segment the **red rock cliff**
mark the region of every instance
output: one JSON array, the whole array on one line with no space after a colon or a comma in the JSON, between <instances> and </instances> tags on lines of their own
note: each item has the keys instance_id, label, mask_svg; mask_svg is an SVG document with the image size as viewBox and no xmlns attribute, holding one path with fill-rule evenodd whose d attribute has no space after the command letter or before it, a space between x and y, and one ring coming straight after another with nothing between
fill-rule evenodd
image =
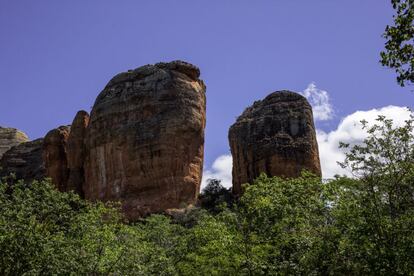
<instances>
[{"instance_id":1,"label":"red rock cliff","mask_svg":"<svg viewBox=\"0 0 414 276\"><path fill-rule=\"evenodd\" d=\"M52 179L52 183L62 192L68 191L67 184L69 173L67 162L67 141L69 136L70 130L70 126L59 126L61 127L52 130L48 132L44 139L43 144L43 157L44 165L46 169L46 175Z\"/></svg>"},{"instance_id":2,"label":"red rock cliff","mask_svg":"<svg viewBox=\"0 0 414 276\"><path fill-rule=\"evenodd\" d=\"M97 98L93 107L85 139L85 179L84 189L86 199L109 201L121 201L126 218L134 219L150 213L163 211L172 208L179 208L195 202L199 192L203 165L203 153L206 103L204 83L199 79L199 69L188 63L178 61L144 66L115 76L107 85Z\"/></svg>"},{"instance_id":3,"label":"red rock cliff","mask_svg":"<svg viewBox=\"0 0 414 276\"><path fill-rule=\"evenodd\" d=\"M270 176L298 177L304 168L318 175L321 175L320 162L311 106L304 97L296 93L288 91L280 91L268 95L264 100L255 102L252 106L247 108L232 126L229 131L229 140L233 161L233 191L236 195L241 193L241 184L250 183L263 172Z\"/></svg>"},{"instance_id":4,"label":"red rock cliff","mask_svg":"<svg viewBox=\"0 0 414 276\"><path fill-rule=\"evenodd\" d=\"M85 184L84 168L85 152L86 152L85 145L85 140L87 129L89 122L89 114L85 111L79 111L76 115L72 123L71 127L71 131L68 138L67 143L67 164L69 172L69 177L67 185L68 190L72 190L82 196L84 196L83 187Z\"/></svg>"}]
</instances>

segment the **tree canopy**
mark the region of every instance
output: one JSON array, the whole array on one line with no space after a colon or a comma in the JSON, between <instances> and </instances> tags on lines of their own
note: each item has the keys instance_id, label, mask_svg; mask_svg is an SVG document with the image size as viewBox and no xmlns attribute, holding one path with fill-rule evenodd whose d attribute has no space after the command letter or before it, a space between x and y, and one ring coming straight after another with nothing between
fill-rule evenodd
<instances>
[{"instance_id":1,"label":"tree canopy","mask_svg":"<svg viewBox=\"0 0 414 276\"><path fill-rule=\"evenodd\" d=\"M342 165L353 172L354 178L341 177L325 182L309 173L303 172L302 176L294 179L287 179L262 175L250 185L246 184L243 195L238 199L233 199L219 181L213 179L200 197L201 207L195 207L178 217L156 214L130 224L121 217L118 204L91 203L81 199L76 194L59 192L46 180L28 185L21 182L0 184L0 275L412 275L414 271L414 132L413 120L408 120L404 127L395 127L391 121L383 117L379 117L376 124L370 127L364 123L368 136L363 143L355 145L341 145L349 150Z\"/></svg>"}]
</instances>

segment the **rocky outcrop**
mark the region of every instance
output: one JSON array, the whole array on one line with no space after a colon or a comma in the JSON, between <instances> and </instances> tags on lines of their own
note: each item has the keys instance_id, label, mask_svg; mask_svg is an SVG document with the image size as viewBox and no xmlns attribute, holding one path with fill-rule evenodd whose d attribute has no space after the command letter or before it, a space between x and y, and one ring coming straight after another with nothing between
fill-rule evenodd
<instances>
[{"instance_id":1,"label":"rocky outcrop","mask_svg":"<svg viewBox=\"0 0 414 276\"><path fill-rule=\"evenodd\" d=\"M14 128L8 128L0 127L0 160L4 153L14 146L15 146L21 143L29 141L29 139L26 134Z\"/></svg>"},{"instance_id":2,"label":"rocky outcrop","mask_svg":"<svg viewBox=\"0 0 414 276\"><path fill-rule=\"evenodd\" d=\"M205 98L205 85L199 78L199 69L188 63L177 61L176 62L147 65L115 76L98 96L92 110L89 125L86 132L85 145L86 155L84 168L85 172L84 192L87 199L121 201L126 218L134 219L147 214L185 206L195 202L199 192L202 173L206 99Z\"/></svg>"},{"instance_id":3,"label":"rocky outcrop","mask_svg":"<svg viewBox=\"0 0 414 276\"><path fill-rule=\"evenodd\" d=\"M44 164L46 171L46 175L52 179L52 183L61 191L68 191L67 184L69 174L67 158L67 141L69 136L70 130L70 126L59 126L61 127L52 130L48 132L44 139L43 146L43 158Z\"/></svg>"},{"instance_id":4,"label":"rocky outcrop","mask_svg":"<svg viewBox=\"0 0 414 276\"><path fill-rule=\"evenodd\" d=\"M67 185L67 189L75 192L82 196L83 196L83 189L85 178L84 173L85 147L84 141L86 136L87 127L89 123L89 114L85 111L79 111L76 115L71 126L71 131L68 138L67 143L67 164L69 172L69 177Z\"/></svg>"},{"instance_id":5,"label":"rocky outcrop","mask_svg":"<svg viewBox=\"0 0 414 276\"><path fill-rule=\"evenodd\" d=\"M42 155L43 147L43 139L38 139L33 141L21 143L18 145L13 147L5 153L2 157L0 161L0 167L2 168L0 171L0 177L4 177L8 176L12 173L16 175L16 179L22 179L29 183L35 180L40 180L45 177L45 169L43 163Z\"/></svg>"},{"instance_id":6,"label":"rocky outcrop","mask_svg":"<svg viewBox=\"0 0 414 276\"><path fill-rule=\"evenodd\" d=\"M264 100L255 102L252 106L247 108L231 127L229 133L229 140L233 161L233 191L236 195L241 193L241 184L250 183L263 172L270 176L293 177L298 177L304 168L320 176L321 172L316 136L311 106L304 97L296 93L288 91L280 91L268 95Z\"/></svg>"},{"instance_id":7,"label":"rocky outcrop","mask_svg":"<svg viewBox=\"0 0 414 276\"><path fill-rule=\"evenodd\" d=\"M97 97L90 116L84 111L78 112L71 126L63 126L49 131L45 138L21 144L12 148L5 153L0 164L4 169L1 174L15 173L17 178L29 181L47 176L62 191L74 191L87 199L107 201L120 201L126 217L133 220L151 213L175 210L194 204L199 192L203 166L203 156L206 103L204 82L199 79L200 72L198 68L185 62L177 61L169 63L160 63L153 65L148 65L116 75Z\"/></svg>"}]
</instances>

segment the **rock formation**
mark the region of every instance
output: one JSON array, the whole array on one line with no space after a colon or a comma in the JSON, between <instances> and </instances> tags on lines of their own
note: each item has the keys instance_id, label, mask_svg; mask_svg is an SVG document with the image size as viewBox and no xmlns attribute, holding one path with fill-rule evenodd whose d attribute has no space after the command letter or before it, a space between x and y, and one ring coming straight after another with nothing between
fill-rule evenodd
<instances>
[{"instance_id":1,"label":"rock formation","mask_svg":"<svg viewBox=\"0 0 414 276\"><path fill-rule=\"evenodd\" d=\"M247 108L231 127L229 133L229 140L233 161L233 191L236 195L241 193L241 184L250 183L263 172L270 176L298 177L304 168L320 176L321 171L316 137L311 106L304 97L296 93L288 91L281 91L270 94L263 100L255 102L252 106Z\"/></svg>"},{"instance_id":2,"label":"rock formation","mask_svg":"<svg viewBox=\"0 0 414 276\"><path fill-rule=\"evenodd\" d=\"M45 169L43 163L42 157L43 145L43 139L38 139L33 141L21 143L18 145L13 147L6 152L2 157L0 161L0 167L2 168L0 171L0 177L4 177L8 176L12 173L14 173L17 179L22 179L29 183L34 180L38 180L42 179L45 175Z\"/></svg>"},{"instance_id":3,"label":"rock formation","mask_svg":"<svg viewBox=\"0 0 414 276\"><path fill-rule=\"evenodd\" d=\"M28 181L49 176L60 191L72 190L89 200L120 201L126 217L132 219L156 212L162 212L187 206L195 203L199 192L202 174L206 102L205 95L205 84L199 79L200 71L196 66L180 61L148 65L116 75L97 97L90 116L84 111L78 112L71 126L63 126L49 131L44 139L24 143L14 147L6 152L0 163L3 168L3 175L14 172L18 179L22 178Z\"/></svg>"},{"instance_id":4,"label":"rock formation","mask_svg":"<svg viewBox=\"0 0 414 276\"><path fill-rule=\"evenodd\" d=\"M43 158L44 164L46 171L46 175L52 179L52 183L61 191L67 191L67 183L69 175L67 160L67 141L69 136L70 130L70 126L59 126L61 127L52 130L48 132L44 139L43 146Z\"/></svg>"},{"instance_id":5,"label":"rock formation","mask_svg":"<svg viewBox=\"0 0 414 276\"><path fill-rule=\"evenodd\" d=\"M51 131L42 139L29 142L25 134L14 129L0 128L0 155L5 152L0 161L0 177L15 173L17 178L29 181L49 176L60 191L74 191L86 199L108 201L120 201L126 217L133 220L151 213L173 211L195 203L199 192L203 166L204 131L206 116L205 84L199 79L200 71L196 66L180 61L145 66L116 75L98 96L93 107L90 117L86 111L79 111L71 126L60 127ZM233 193L241 194L241 184L251 182L263 172L271 176L297 177L304 168L320 176L321 171L311 105L302 95L288 91L280 91L271 94L246 109L229 131L229 139L233 160Z\"/></svg>"},{"instance_id":6,"label":"rock formation","mask_svg":"<svg viewBox=\"0 0 414 276\"><path fill-rule=\"evenodd\" d=\"M71 126L71 131L68 138L67 143L67 164L69 172L69 177L67 185L67 190L71 190L83 196L83 187L85 178L84 173L85 146L84 142L89 121L89 114L85 111L79 111L76 115Z\"/></svg>"},{"instance_id":7,"label":"rock formation","mask_svg":"<svg viewBox=\"0 0 414 276\"><path fill-rule=\"evenodd\" d=\"M8 128L0 127L0 160L4 153L14 146L15 146L21 143L29 141L29 139L26 134L14 128Z\"/></svg>"},{"instance_id":8,"label":"rock formation","mask_svg":"<svg viewBox=\"0 0 414 276\"><path fill-rule=\"evenodd\" d=\"M199 69L188 63L178 61L148 65L119 74L111 80L97 98L92 110L85 140L86 155L84 168L85 172L84 192L87 199L121 201L125 215L131 219L151 213L184 206L195 202L199 192L203 163L203 154L205 119L205 85L199 78Z\"/></svg>"}]
</instances>

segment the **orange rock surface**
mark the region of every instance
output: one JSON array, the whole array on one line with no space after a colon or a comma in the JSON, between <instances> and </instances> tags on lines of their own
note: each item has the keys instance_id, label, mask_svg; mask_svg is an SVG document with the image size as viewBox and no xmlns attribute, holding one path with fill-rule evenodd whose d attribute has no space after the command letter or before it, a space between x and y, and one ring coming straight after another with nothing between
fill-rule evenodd
<instances>
[{"instance_id":1,"label":"orange rock surface","mask_svg":"<svg viewBox=\"0 0 414 276\"><path fill-rule=\"evenodd\" d=\"M85 140L86 153L84 166L85 176L84 192L87 199L109 201L120 201L127 218L135 219L144 215L173 208L179 208L195 203L199 192L203 166L204 131L206 118L205 84L199 79L199 68L187 63L176 60L176 62L148 65L116 75L98 96L92 110Z\"/></svg>"},{"instance_id":2,"label":"orange rock surface","mask_svg":"<svg viewBox=\"0 0 414 276\"><path fill-rule=\"evenodd\" d=\"M52 179L52 183L57 186L60 191L67 191L67 181L69 176L69 172L67 164L67 141L69 136L70 130L70 126L59 126L61 127L52 130L48 132L44 139L43 144L43 160L46 171L46 175Z\"/></svg>"},{"instance_id":3,"label":"orange rock surface","mask_svg":"<svg viewBox=\"0 0 414 276\"><path fill-rule=\"evenodd\" d=\"M306 169L320 176L321 170L312 109L306 98L296 93L288 91L273 92L263 100L255 102L252 106L248 107L232 126L229 131L229 140L233 161L233 192L239 195L242 191L242 184L251 182L263 172L269 176L296 177L300 175L302 170Z\"/></svg>"}]
</instances>

